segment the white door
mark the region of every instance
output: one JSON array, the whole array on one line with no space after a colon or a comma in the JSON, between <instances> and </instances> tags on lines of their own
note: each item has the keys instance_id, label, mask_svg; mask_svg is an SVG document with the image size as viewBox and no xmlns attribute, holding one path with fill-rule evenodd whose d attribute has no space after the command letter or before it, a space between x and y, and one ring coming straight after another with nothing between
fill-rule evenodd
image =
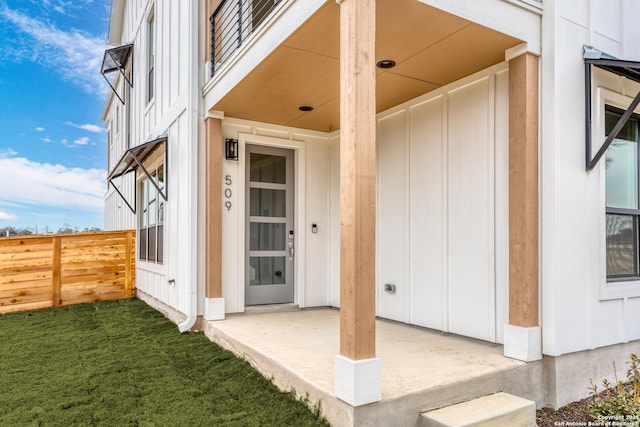
<instances>
[{"instance_id":1,"label":"white door","mask_svg":"<svg viewBox=\"0 0 640 427\"><path fill-rule=\"evenodd\" d=\"M293 210L293 151L269 147L246 145L247 162L246 167L246 218L245 305L290 303L294 302L294 270L295 242Z\"/></svg>"}]
</instances>

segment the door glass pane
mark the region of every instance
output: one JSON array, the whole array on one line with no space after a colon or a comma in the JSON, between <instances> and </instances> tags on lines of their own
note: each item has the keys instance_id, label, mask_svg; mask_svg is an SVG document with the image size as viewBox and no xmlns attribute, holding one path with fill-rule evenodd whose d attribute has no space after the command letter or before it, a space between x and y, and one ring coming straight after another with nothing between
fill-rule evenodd
<instances>
[{"instance_id":1,"label":"door glass pane","mask_svg":"<svg viewBox=\"0 0 640 427\"><path fill-rule=\"evenodd\" d=\"M250 216L277 217L285 217L286 213L286 190L278 190L255 188L250 188Z\"/></svg>"},{"instance_id":2,"label":"door glass pane","mask_svg":"<svg viewBox=\"0 0 640 427\"><path fill-rule=\"evenodd\" d=\"M250 222L250 250L285 250L285 224L279 223L264 223Z\"/></svg>"},{"instance_id":3,"label":"door glass pane","mask_svg":"<svg viewBox=\"0 0 640 427\"><path fill-rule=\"evenodd\" d=\"M637 271L635 260L635 256L634 223L633 216L623 215L607 214L606 223L606 252L607 276L628 275L635 275Z\"/></svg>"},{"instance_id":4,"label":"door glass pane","mask_svg":"<svg viewBox=\"0 0 640 427\"><path fill-rule=\"evenodd\" d=\"M280 156L269 155L254 153L250 153L250 181L255 182L275 183L284 184L286 183L286 157Z\"/></svg>"},{"instance_id":5,"label":"door glass pane","mask_svg":"<svg viewBox=\"0 0 640 427\"><path fill-rule=\"evenodd\" d=\"M634 120L629 120L620 133L607 150L605 154L606 182L606 203L607 207L638 209L638 171L637 158L638 122ZM607 135L613 128L621 115L611 112L606 112L605 120Z\"/></svg>"},{"instance_id":6,"label":"door glass pane","mask_svg":"<svg viewBox=\"0 0 640 427\"><path fill-rule=\"evenodd\" d=\"M249 274L249 285L252 286L262 285L281 284L285 284L285 257L250 257Z\"/></svg>"}]
</instances>

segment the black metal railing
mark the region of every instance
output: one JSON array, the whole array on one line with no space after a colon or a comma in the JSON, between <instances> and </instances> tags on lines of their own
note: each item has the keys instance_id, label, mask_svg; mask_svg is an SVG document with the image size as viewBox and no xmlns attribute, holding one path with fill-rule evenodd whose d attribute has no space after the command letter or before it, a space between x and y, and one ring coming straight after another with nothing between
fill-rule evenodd
<instances>
[{"instance_id":1,"label":"black metal railing","mask_svg":"<svg viewBox=\"0 0 640 427\"><path fill-rule=\"evenodd\" d=\"M210 18L211 30L211 76L215 75L220 66L225 63L242 44L271 14L278 4L285 0L223 0L218 6Z\"/></svg>"}]
</instances>

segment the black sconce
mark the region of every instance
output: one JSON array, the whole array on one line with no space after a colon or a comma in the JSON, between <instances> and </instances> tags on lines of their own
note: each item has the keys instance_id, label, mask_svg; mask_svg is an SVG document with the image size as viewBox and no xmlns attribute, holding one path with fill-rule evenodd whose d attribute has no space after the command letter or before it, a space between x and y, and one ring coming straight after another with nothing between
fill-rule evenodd
<instances>
[{"instance_id":1,"label":"black sconce","mask_svg":"<svg viewBox=\"0 0 640 427\"><path fill-rule=\"evenodd\" d=\"M232 139L228 138L226 139L225 150L225 159L230 160L238 160L238 140L236 139Z\"/></svg>"}]
</instances>

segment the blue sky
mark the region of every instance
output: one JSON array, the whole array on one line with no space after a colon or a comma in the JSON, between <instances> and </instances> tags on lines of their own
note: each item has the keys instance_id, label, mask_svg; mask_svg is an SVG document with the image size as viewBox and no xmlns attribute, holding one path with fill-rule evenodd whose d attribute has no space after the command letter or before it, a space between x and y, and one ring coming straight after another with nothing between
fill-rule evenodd
<instances>
[{"instance_id":1,"label":"blue sky","mask_svg":"<svg viewBox=\"0 0 640 427\"><path fill-rule=\"evenodd\" d=\"M110 0L0 0L0 228L7 226L56 230L66 224L82 229L86 227L103 227L103 199L106 189L107 135L100 119L108 87L99 71L106 44Z\"/></svg>"}]
</instances>

